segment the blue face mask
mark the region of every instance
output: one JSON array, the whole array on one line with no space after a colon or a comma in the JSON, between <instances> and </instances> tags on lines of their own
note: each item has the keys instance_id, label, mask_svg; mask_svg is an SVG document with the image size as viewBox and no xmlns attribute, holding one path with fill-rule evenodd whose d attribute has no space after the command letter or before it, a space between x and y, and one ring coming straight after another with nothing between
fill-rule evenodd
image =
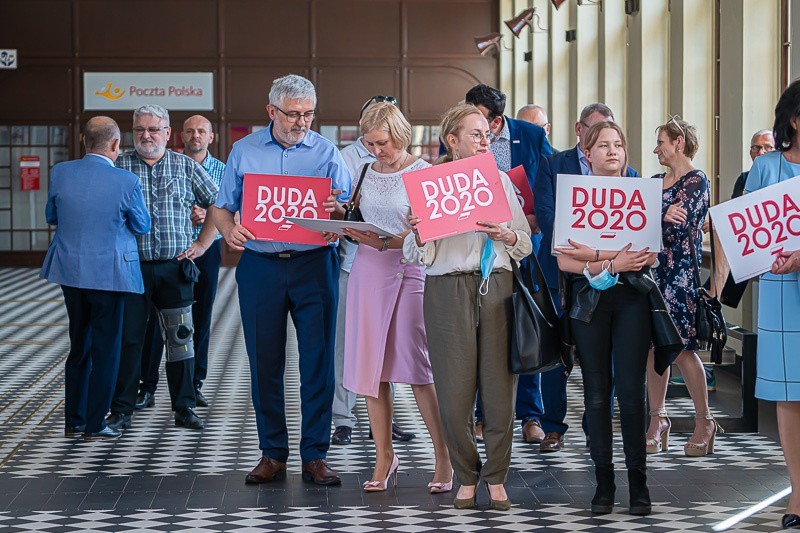
<instances>
[{"instance_id":1,"label":"blue face mask","mask_svg":"<svg viewBox=\"0 0 800 533\"><path fill-rule=\"evenodd\" d=\"M487 237L483 247L481 261L481 267L482 281L479 289L480 295L486 295L488 292L488 280L493 268L497 254L496 254L493 241Z\"/></svg>"},{"instance_id":2,"label":"blue face mask","mask_svg":"<svg viewBox=\"0 0 800 533\"><path fill-rule=\"evenodd\" d=\"M591 287L597 290L602 291L606 290L616 285L619 278L619 274L611 275L609 271L605 269L595 276L591 277L586 268L584 274L587 278Z\"/></svg>"}]
</instances>

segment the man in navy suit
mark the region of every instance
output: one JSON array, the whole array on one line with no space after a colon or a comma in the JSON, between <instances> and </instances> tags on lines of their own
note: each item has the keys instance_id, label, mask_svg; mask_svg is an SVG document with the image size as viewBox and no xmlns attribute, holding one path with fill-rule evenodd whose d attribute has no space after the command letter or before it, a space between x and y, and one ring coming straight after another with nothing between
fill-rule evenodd
<instances>
[{"instance_id":1,"label":"man in navy suit","mask_svg":"<svg viewBox=\"0 0 800 533\"><path fill-rule=\"evenodd\" d=\"M119 154L120 131L116 123L109 117L95 117L86 123L83 141L88 154L81 160L59 163L53 167L46 207L47 223L58 226L46 255L40 277L61 285L69 319L70 350L66 361L65 378L65 437L74 437L83 434L86 441L118 438L122 432L106 426L105 415L109 409L120 360L124 293L143 293L143 285L135 235L149 232L151 222L137 176L113 165Z\"/></svg>"},{"instance_id":2,"label":"man in navy suit","mask_svg":"<svg viewBox=\"0 0 800 533\"><path fill-rule=\"evenodd\" d=\"M538 224L542 232L542 242L537 256L556 305L560 305L557 261L551 254L555 209L555 197L557 174L589 175L589 165L583 153L586 132L596 123L614 120L613 111L603 103L594 103L584 107L575 126L575 133L579 140L575 147L555 154L541 164L534 184L535 212ZM558 452L563 446L563 437L569 426L564 421L567 409L566 378L560 368L542 374L541 389L545 413L541 420L546 435L540 446L540 452ZM627 176L639 176L633 168L627 167Z\"/></svg>"},{"instance_id":3,"label":"man in navy suit","mask_svg":"<svg viewBox=\"0 0 800 533\"><path fill-rule=\"evenodd\" d=\"M525 121L513 119L503 115L506 103L506 95L500 91L484 84L479 84L468 91L465 99L467 103L475 105L486 117L493 139L490 147L499 169L505 172L522 164L532 190L540 163L553 153L546 137L547 133L542 127ZM539 422L543 412L538 373L534 375L520 375L518 383L515 410L522 427L522 437L525 442L540 443L545 435ZM478 438L482 440L482 415L479 397L476 412L476 433ZM537 231L533 217L529 217L532 233ZM527 211L525 215L533 215Z\"/></svg>"}]
</instances>

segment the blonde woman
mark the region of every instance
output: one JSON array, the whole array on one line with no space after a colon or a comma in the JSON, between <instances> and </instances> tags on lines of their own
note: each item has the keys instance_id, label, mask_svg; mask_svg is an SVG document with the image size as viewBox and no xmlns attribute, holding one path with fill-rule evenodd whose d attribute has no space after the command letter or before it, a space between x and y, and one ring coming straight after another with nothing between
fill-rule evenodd
<instances>
[{"instance_id":1,"label":"blonde woman","mask_svg":"<svg viewBox=\"0 0 800 533\"><path fill-rule=\"evenodd\" d=\"M406 258L422 261L427 273L424 296L424 315L434 379L437 387L445 439L456 476L461 485L453 505L457 508L474 508L478 481L482 479L487 485L492 509L507 510L512 506L504 487L510 463L514 417L514 395L516 380L507 367L510 337L512 278L511 261L519 261L531 253L530 229L508 176L501 172L503 187L513 215L512 222L478 221L474 232L422 243L415 228L420 219L412 214L409 218L413 232L405 237L404 250ZM441 127L441 138L447 150L442 163L487 152L489 148L489 125L477 107L463 103L451 109L444 116ZM476 445L474 419L475 396L479 389L483 402L486 461L482 461ZM481 291L481 258L484 250L493 250L496 256L486 292Z\"/></svg>"}]
</instances>

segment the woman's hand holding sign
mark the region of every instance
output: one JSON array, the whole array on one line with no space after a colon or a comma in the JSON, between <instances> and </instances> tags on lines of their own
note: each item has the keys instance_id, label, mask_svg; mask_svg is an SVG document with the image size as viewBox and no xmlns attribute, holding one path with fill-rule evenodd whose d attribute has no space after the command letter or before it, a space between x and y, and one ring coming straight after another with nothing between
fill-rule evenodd
<instances>
[{"instance_id":1,"label":"woman's hand holding sign","mask_svg":"<svg viewBox=\"0 0 800 533\"><path fill-rule=\"evenodd\" d=\"M477 224L482 227L476 229L476 232L486 233L488 238L495 241L501 241L507 246L514 246L517 241L517 236L515 232L507 228L502 225L487 221L478 221Z\"/></svg>"},{"instance_id":2,"label":"woman's hand holding sign","mask_svg":"<svg viewBox=\"0 0 800 533\"><path fill-rule=\"evenodd\" d=\"M800 271L800 250L792 251L787 251L783 250L777 255L771 269L772 273L781 275Z\"/></svg>"},{"instance_id":3,"label":"woman's hand holding sign","mask_svg":"<svg viewBox=\"0 0 800 533\"><path fill-rule=\"evenodd\" d=\"M643 250L630 252L631 244L627 244L616 256L613 260L614 272L638 271L645 267L653 264L655 260L656 252L649 252L649 248L644 248Z\"/></svg>"},{"instance_id":4,"label":"woman's hand holding sign","mask_svg":"<svg viewBox=\"0 0 800 533\"><path fill-rule=\"evenodd\" d=\"M421 247L425 244L421 241L418 230L417 225L421 220L420 218L412 213L408 214L408 220L410 227L411 225L411 230L414 234L416 239L416 243L418 247Z\"/></svg>"}]
</instances>

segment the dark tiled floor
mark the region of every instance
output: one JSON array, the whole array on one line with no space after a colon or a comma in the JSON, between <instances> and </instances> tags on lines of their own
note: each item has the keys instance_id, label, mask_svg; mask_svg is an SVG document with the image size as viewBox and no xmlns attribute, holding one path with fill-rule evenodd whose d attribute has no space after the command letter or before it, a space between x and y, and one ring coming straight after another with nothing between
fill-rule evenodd
<instances>
[{"instance_id":1,"label":"dark tiled floor","mask_svg":"<svg viewBox=\"0 0 800 533\"><path fill-rule=\"evenodd\" d=\"M331 448L328 460L342 474L342 487L324 488L302 482L297 457L290 459L288 480L259 486L244 485L244 476L256 463L259 455L249 394L249 375L244 352L232 271L223 271L215 317L210 375L204 390L213 405L199 411L208 424L203 433L174 428L163 382L154 408L136 414L133 427L117 442L86 443L62 437L63 359L67 351L66 318L59 290L36 279L34 270L0 270L0 324L18 324L0 327L0 341L49 341L44 344L0 344L0 467L0 531L281 531L304 532L329 531L365 532L386 530L407 531L650 531L657 532L704 531L749 505L789 486L779 446L762 435L726 435L719 437L715 455L700 459L684 458L681 447L688 435L674 435L669 453L649 457L649 480L656 511L648 518L634 518L626 513L627 488L620 445L617 441L617 506L615 514L595 518L587 510L594 489L591 463L579 429L569 431L565 451L545 456L516 437L507 489L515 505L510 513L488 512L486 491L480 489L476 511L456 511L450 506L454 494L431 495L424 489L434 472L430 441L415 410L410 389L398 387L396 406L398 423L419 435L415 440L395 447L402 461L398 488L377 494L364 494L359 485L371 475L371 442L366 437L365 411L362 401L357 406L360 422L350 446ZM298 387L295 363L287 364L287 414L293 451L297 449L299 425ZM780 502L738 525L741 531L776 530L784 502ZM580 428L580 374L571 377L569 424ZM673 412L691 412L689 400L671 400ZM290 359L297 357L292 337Z\"/></svg>"}]
</instances>

